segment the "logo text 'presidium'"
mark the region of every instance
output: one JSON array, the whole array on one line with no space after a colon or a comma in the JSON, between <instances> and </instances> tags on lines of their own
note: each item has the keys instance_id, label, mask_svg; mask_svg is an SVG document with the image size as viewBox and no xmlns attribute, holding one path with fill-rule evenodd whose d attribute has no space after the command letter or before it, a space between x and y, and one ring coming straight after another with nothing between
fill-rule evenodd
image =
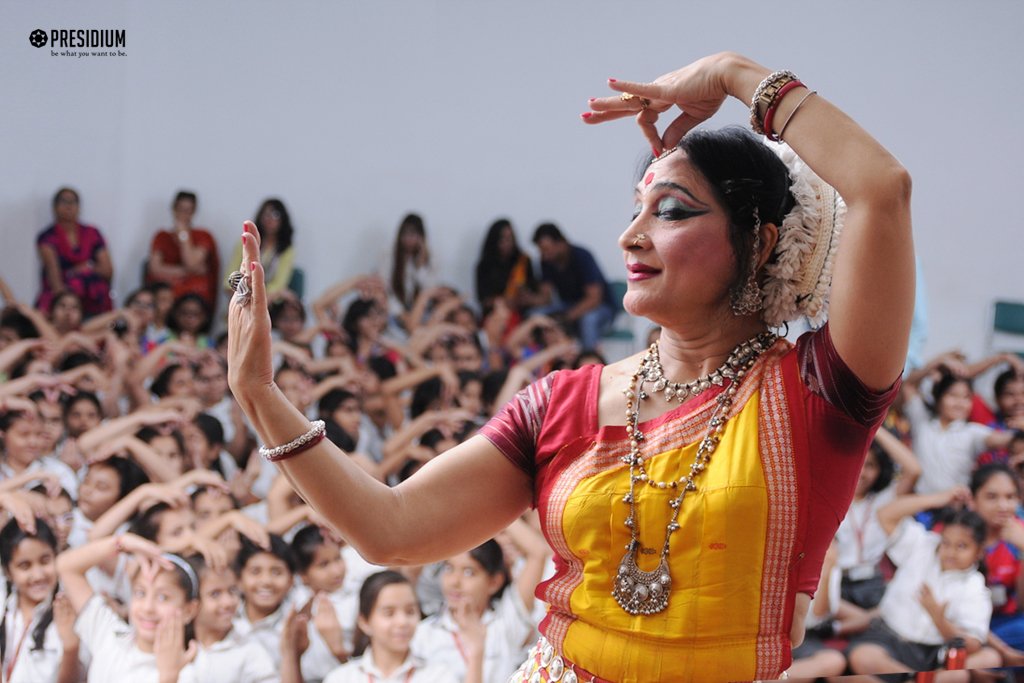
<instances>
[{"instance_id":1,"label":"logo text 'presidium'","mask_svg":"<svg viewBox=\"0 0 1024 683\"><path fill-rule=\"evenodd\" d=\"M51 29L49 38L51 47L64 47L71 48L126 47L126 30L68 29Z\"/></svg>"}]
</instances>

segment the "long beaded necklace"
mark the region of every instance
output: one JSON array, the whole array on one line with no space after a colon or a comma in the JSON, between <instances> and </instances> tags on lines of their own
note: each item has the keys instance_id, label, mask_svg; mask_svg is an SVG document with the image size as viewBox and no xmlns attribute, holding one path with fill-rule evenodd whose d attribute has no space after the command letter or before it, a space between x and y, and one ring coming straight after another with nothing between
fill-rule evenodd
<instances>
[{"instance_id":1,"label":"long beaded necklace","mask_svg":"<svg viewBox=\"0 0 1024 683\"><path fill-rule=\"evenodd\" d=\"M630 507L625 523L630 530L630 540L619 566L612 593L615 600L628 614L645 615L661 612L667 607L671 586L668 558L671 535L680 528L678 520L683 500L688 492L697 490L694 480L707 466L720 441L729 412L741 382L763 352L772 346L778 337L772 332L763 332L737 346L730 354L723 365L708 375L683 385L666 381L660 361L658 346L655 342L643 357L639 368L632 376L626 392L626 431L630 441L629 451L622 459L629 466L630 490L621 500ZM639 402L650 397L644 389L645 383L653 383L653 391L665 391L668 401L678 395L678 386L686 387L687 395L697 395L714 385L724 386L726 378L731 384L715 398L716 404L709 421L708 432L699 444L694 462L686 475L675 481L656 481L649 476L644 467L640 446L645 436L639 429ZM636 483L646 484L652 488L677 490L678 494L668 502L673 511L668 524L658 566L652 571L640 570L635 557L640 548L636 502Z\"/></svg>"}]
</instances>

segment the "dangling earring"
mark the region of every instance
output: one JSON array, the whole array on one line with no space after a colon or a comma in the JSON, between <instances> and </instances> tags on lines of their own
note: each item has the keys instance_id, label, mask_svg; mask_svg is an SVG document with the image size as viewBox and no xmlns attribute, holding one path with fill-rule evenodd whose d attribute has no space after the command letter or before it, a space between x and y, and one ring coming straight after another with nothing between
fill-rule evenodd
<instances>
[{"instance_id":1,"label":"dangling earring","mask_svg":"<svg viewBox=\"0 0 1024 683\"><path fill-rule=\"evenodd\" d=\"M742 316L751 314L763 310L763 294L757 281L757 275L760 246L760 230L761 224L757 207L753 210L754 224L754 237L751 251L750 270L747 280L741 289L733 295L731 305L735 316Z\"/></svg>"}]
</instances>

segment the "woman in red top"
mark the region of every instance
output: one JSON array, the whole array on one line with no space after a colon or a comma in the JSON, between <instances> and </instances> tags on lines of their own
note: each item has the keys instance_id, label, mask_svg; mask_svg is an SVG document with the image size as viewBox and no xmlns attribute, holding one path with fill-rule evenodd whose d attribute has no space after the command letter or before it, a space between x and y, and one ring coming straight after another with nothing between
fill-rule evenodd
<instances>
[{"instance_id":1,"label":"woman in red top","mask_svg":"<svg viewBox=\"0 0 1024 683\"><path fill-rule=\"evenodd\" d=\"M206 229L193 227L192 221L197 208L197 197L193 192L179 191L172 204L174 223L172 230L159 230L152 241L146 277L147 283L164 282L171 285L175 300L186 294L198 294L206 303L212 316L215 312L218 292L219 258L216 242Z\"/></svg>"},{"instance_id":2,"label":"woman in red top","mask_svg":"<svg viewBox=\"0 0 1024 683\"><path fill-rule=\"evenodd\" d=\"M79 223L80 197L75 190L65 187L58 190L53 199L55 222L37 236L37 247L42 265L40 293L35 306L48 313L55 296L65 291L75 293L82 302L83 313L86 318L112 310L110 290L113 271L110 257L104 238L97 228Z\"/></svg>"},{"instance_id":3,"label":"woman in red top","mask_svg":"<svg viewBox=\"0 0 1024 683\"><path fill-rule=\"evenodd\" d=\"M497 533L531 506L537 506L556 559L556 576L539 589L552 606L541 628L547 639L518 679L541 680L619 680L743 680L776 678L788 666L829 542L849 505L868 443L891 400L905 360L914 293L909 175L893 157L846 115L784 71L773 72L734 52L710 56L649 83L608 82L620 96L593 99L583 120L594 123L628 116L638 118L656 156L634 189L634 215L617 242L630 281L624 308L663 326L653 348L608 366L553 374L517 397L480 433L436 458L395 489L373 481L290 405L273 380L269 321L256 227L246 223L242 272L229 312L229 381L234 395L290 483L368 560L383 564L420 564L456 554ZM754 127L791 145L791 168L748 132L689 130L712 116L729 96L751 104ZM822 318L825 295L830 299L829 323L791 347L767 331L802 316ZM677 106L684 111L661 135L654 129L658 114ZM843 207L846 200L842 244L833 260L834 231ZM569 159L566 173L585 178L594 170Z\"/></svg>"}]
</instances>

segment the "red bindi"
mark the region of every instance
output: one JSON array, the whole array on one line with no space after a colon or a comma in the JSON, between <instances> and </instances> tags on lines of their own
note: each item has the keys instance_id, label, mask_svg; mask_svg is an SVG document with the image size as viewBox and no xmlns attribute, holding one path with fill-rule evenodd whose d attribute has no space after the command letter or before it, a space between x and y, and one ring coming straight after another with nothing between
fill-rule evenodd
<instances>
[{"instance_id":1,"label":"red bindi","mask_svg":"<svg viewBox=\"0 0 1024 683\"><path fill-rule=\"evenodd\" d=\"M645 186L649 186L653 180L654 178L654 174L655 173L651 172L646 175L644 182Z\"/></svg>"}]
</instances>

